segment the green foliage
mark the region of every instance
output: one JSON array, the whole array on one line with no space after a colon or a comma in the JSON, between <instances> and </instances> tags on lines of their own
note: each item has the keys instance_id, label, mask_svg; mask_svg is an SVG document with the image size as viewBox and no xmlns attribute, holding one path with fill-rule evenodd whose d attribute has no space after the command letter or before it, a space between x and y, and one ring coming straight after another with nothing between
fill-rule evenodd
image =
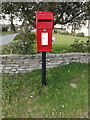
<instances>
[{"instance_id":1,"label":"green foliage","mask_svg":"<svg viewBox=\"0 0 90 120\"><path fill-rule=\"evenodd\" d=\"M72 50L72 52L84 52L85 46L84 47L85 43L84 41L80 41L80 40L75 38L74 42L72 42L74 43L70 45Z\"/></svg>"},{"instance_id":2,"label":"green foliage","mask_svg":"<svg viewBox=\"0 0 90 120\"><path fill-rule=\"evenodd\" d=\"M68 34L70 35L71 36L72 36L72 32Z\"/></svg>"},{"instance_id":3,"label":"green foliage","mask_svg":"<svg viewBox=\"0 0 90 120\"><path fill-rule=\"evenodd\" d=\"M76 34L72 32L68 34L71 36L74 36Z\"/></svg>"},{"instance_id":4,"label":"green foliage","mask_svg":"<svg viewBox=\"0 0 90 120\"><path fill-rule=\"evenodd\" d=\"M13 41L18 40L20 40L23 33L20 33L16 35Z\"/></svg>"},{"instance_id":5,"label":"green foliage","mask_svg":"<svg viewBox=\"0 0 90 120\"><path fill-rule=\"evenodd\" d=\"M16 54L29 54L33 52L33 46L35 42L36 36L35 34L31 33L19 33L14 39L14 40L7 45L4 45L2 50L2 54L11 54L9 53Z\"/></svg>"},{"instance_id":6,"label":"green foliage","mask_svg":"<svg viewBox=\"0 0 90 120\"><path fill-rule=\"evenodd\" d=\"M31 2L22 3L14 2L3 2L2 5L2 12L3 14L1 15L6 16L4 15L9 14L15 17L15 16L19 16L20 19L23 19L29 22L29 24L35 27L36 15L36 10L37 12L42 11L42 12L44 11L51 12L49 11L53 12L53 19L54 17L53 21L54 25L58 23L58 24L62 24L63 25L68 23L69 21L69 23L77 20L80 23L82 23L83 18L84 20L88 15L89 17L90 10L90 6L89 2L72 2L72 4L69 2L50 2L52 3L46 2L37 2L39 3ZM33 9L29 9L32 8L33 5ZM81 18L82 20L80 20ZM81 14L78 14L79 13Z\"/></svg>"},{"instance_id":7,"label":"green foliage","mask_svg":"<svg viewBox=\"0 0 90 120\"><path fill-rule=\"evenodd\" d=\"M69 35L69 33L67 32L60 32L61 35Z\"/></svg>"},{"instance_id":8,"label":"green foliage","mask_svg":"<svg viewBox=\"0 0 90 120\"><path fill-rule=\"evenodd\" d=\"M77 33L76 36L79 37L84 37L84 33L82 31L81 33Z\"/></svg>"}]
</instances>

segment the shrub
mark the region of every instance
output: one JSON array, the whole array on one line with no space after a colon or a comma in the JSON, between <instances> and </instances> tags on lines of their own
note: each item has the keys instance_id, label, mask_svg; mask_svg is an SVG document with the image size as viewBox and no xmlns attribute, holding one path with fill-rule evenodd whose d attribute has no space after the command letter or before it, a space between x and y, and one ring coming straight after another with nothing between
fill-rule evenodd
<instances>
[{"instance_id":1,"label":"shrub","mask_svg":"<svg viewBox=\"0 0 90 120\"><path fill-rule=\"evenodd\" d=\"M72 32L68 34L71 36L74 36L76 34Z\"/></svg>"},{"instance_id":2,"label":"shrub","mask_svg":"<svg viewBox=\"0 0 90 120\"><path fill-rule=\"evenodd\" d=\"M67 32L60 32L61 35L69 35L69 33Z\"/></svg>"},{"instance_id":3,"label":"shrub","mask_svg":"<svg viewBox=\"0 0 90 120\"><path fill-rule=\"evenodd\" d=\"M35 34L31 33L21 33L17 35L12 42L11 41L8 45L4 45L2 50L2 54L8 54L12 53L13 54L29 54L33 52L33 46L35 42L36 36Z\"/></svg>"},{"instance_id":4,"label":"shrub","mask_svg":"<svg viewBox=\"0 0 90 120\"><path fill-rule=\"evenodd\" d=\"M75 38L75 39L72 45L70 45L71 47L72 52L84 52L85 46L83 45L85 45L84 41L80 41L80 40Z\"/></svg>"},{"instance_id":5,"label":"shrub","mask_svg":"<svg viewBox=\"0 0 90 120\"><path fill-rule=\"evenodd\" d=\"M22 33L20 33L16 35L13 41L21 39Z\"/></svg>"},{"instance_id":6,"label":"shrub","mask_svg":"<svg viewBox=\"0 0 90 120\"><path fill-rule=\"evenodd\" d=\"M68 34L70 35L71 36L72 36L72 32Z\"/></svg>"},{"instance_id":7,"label":"shrub","mask_svg":"<svg viewBox=\"0 0 90 120\"><path fill-rule=\"evenodd\" d=\"M76 36L79 37L84 37L84 33L82 31L81 33L77 33Z\"/></svg>"}]
</instances>

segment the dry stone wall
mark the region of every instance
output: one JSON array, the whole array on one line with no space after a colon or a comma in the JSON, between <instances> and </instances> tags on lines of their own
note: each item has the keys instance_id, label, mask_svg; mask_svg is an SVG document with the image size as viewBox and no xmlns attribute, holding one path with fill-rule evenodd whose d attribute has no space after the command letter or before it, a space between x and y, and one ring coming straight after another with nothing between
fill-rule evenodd
<instances>
[{"instance_id":1,"label":"dry stone wall","mask_svg":"<svg viewBox=\"0 0 90 120\"><path fill-rule=\"evenodd\" d=\"M41 69L42 67L42 56L41 54L37 54L35 55L0 55L0 72L10 73L14 74L15 73L23 73L31 71L35 69ZM46 66L47 68L51 68L55 67L59 65L66 65L72 62L76 62L85 63L87 64L89 61L90 56L89 53L68 53L64 54L47 54L46 59Z\"/></svg>"}]
</instances>

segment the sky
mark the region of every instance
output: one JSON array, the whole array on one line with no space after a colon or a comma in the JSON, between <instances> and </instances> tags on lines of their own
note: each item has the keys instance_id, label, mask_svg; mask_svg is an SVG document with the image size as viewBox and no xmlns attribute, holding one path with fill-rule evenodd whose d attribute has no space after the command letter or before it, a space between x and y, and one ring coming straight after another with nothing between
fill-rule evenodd
<instances>
[{"instance_id":1,"label":"sky","mask_svg":"<svg viewBox=\"0 0 90 120\"><path fill-rule=\"evenodd\" d=\"M9 15L6 15L6 20L0 20L0 24L10 24L9 17ZM21 25L23 20L21 21L19 21L19 18L17 18L13 20L13 23L16 24Z\"/></svg>"}]
</instances>

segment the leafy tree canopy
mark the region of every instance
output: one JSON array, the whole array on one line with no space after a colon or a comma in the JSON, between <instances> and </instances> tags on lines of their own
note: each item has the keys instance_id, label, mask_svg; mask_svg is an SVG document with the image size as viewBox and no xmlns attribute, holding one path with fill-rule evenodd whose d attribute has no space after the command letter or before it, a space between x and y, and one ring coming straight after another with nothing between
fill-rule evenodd
<instances>
[{"instance_id":1,"label":"leafy tree canopy","mask_svg":"<svg viewBox=\"0 0 90 120\"><path fill-rule=\"evenodd\" d=\"M28 21L29 24L35 27L36 19L36 12L45 12L45 11L49 12L53 12L53 17L54 25L58 23L58 24L62 24L62 25L66 24L70 22L76 21L79 22L86 19L90 16L90 2L37 2L39 3L35 2L3 2L2 5L2 12L3 16L7 14L9 14L13 16L17 16L21 19L25 19L23 20Z\"/></svg>"}]
</instances>

